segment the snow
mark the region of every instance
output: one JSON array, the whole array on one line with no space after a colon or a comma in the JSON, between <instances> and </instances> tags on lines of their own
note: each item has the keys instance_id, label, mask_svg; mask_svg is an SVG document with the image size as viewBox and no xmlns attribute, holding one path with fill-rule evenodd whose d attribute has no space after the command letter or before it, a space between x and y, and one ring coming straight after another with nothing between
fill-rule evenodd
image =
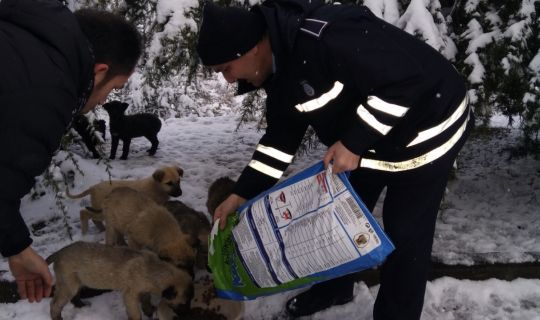
<instances>
[{"instance_id":1,"label":"snow","mask_svg":"<svg viewBox=\"0 0 540 320\"><path fill-rule=\"evenodd\" d=\"M529 65L529 69L530 67L534 72L539 73L540 71L540 50L539 50L531 61Z\"/></svg>"},{"instance_id":2,"label":"snow","mask_svg":"<svg viewBox=\"0 0 540 320\"><path fill-rule=\"evenodd\" d=\"M198 7L198 2L193 0L184 0L180 1L176 0L158 0L156 7L156 13L157 17L156 22L163 25L163 31L154 33L149 53L149 57L148 62L152 61L155 57L160 56L162 47L162 41L165 39L174 39L175 37L179 37L181 29L188 27L192 30L197 30L196 22L190 18L186 18L185 11Z\"/></svg>"},{"instance_id":3,"label":"snow","mask_svg":"<svg viewBox=\"0 0 540 320\"><path fill-rule=\"evenodd\" d=\"M526 21L527 20L524 20L517 22L509 26L503 35L506 37L511 38L512 42L518 42L523 41L527 38L529 37L532 32L530 29L530 22Z\"/></svg>"},{"instance_id":4,"label":"snow","mask_svg":"<svg viewBox=\"0 0 540 320\"><path fill-rule=\"evenodd\" d=\"M433 21L433 17L426 7L425 1L421 0L412 0L406 10L397 22L397 26L402 29L413 35L420 34L424 41L440 52L449 60L453 60L457 52L455 45L451 39L444 33L448 30L439 30L438 25Z\"/></svg>"},{"instance_id":5,"label":"snow","mask_svg":"<svg viewBox=\"0 0 540 320\"><path fill-rule=\"evenodd\" d=\"M497 35L497 31L493 31L488 33L484 33L480 24L476 19L472 19L468 24L468 29L462 36L463 38L471 40L468 45L466 52L468 54L474 53L479 49L484 47L493 41L493 37Z\"/></svg>"},{"instance_id":6,"label":"snow","mask_svg":"<svg viewBox=\"0 0 540 320\"><path fill-rule=\"evenodd\" d=\"M457 177L449 182L448 189L438 221L433 252L433 259L450 264L472 264L482 262L516 262L537 261L540 251L540 221L538 214L540 195L540 174L538 161L530 158L508 159L509 154L503 150L515 143L517 128L506 128L506 118L496 116L492 122L493 134L474 136L466 145L458 161ZM233 111L223 116L172 118L165 120L159 135L160 146L156 155L152 158L145 153L150 144L143 138L133 139L128 161L113 160L108 163L112 179L135 179L149 176L155 168L164 165L179 165L185 170L182 184L183 194L179 199L195 209L204 212L208 186L217 178L227 175L235 180L249 160L262 132L255 129L256 123L243 124L236 130L238 117ZM422 320L457 319L540 319L540 280L517 279L512 281L497 280L475 281L440 278L428 283ZM23 199L21 209L28 226L47 219L51 221L34 236L34 248L44 257L71 242L65 224L70 225L73 240L104 242L104 236L92 224L88 235L81 236L78 212L85 201L62 199L68 213L66 221L55 203L54 192L44 187L45 195L37 200L31 200L29 195ZM64 310L64 318L77 320L94 319L126 319L126 314L120 295L114 292L88 299L92 306L77 309L69 304ZM77 165L84 174L79 173L71 161L63 161L56 173L57 178L71 170L76 171L73 192L78 192L102 180L108 179L107 163L80 157L84 150L75 145L72 149ZM378 286L368 287L363 283L356 283L354 302L318 313L311 319L334 319L340 317L347 319L371 319L371 313ZM282 317L284 302L302 289L283 293L246 302L245 319L269 319ZM0 305L0 319L49 319L49 298L37 303L20 302ZM286 173L287 177L321 159L324 147L307 154L300 155ZM67 151L59 151L53 162L66 159ZM0 271L0 279L13 280L10 273ZM7 259L1 258L0 270L8 270ZM380 205L373 213L380 222ZM108 153L110 139L104 148ZM100 110L98 117L104 117Z\"/></svg>"},{"instance_id":7,"label":"snow","mask_svg":"<svg viewBox=\"0 0 540 320\"><path fill-rule=\"evenodd\" d=\"M399 12L398 3L394 1L388 0L366 0L362 3L371 10L377 17L381 18L390 23L396 25L398 20L400 16Z\"/></svg>"},{"instance_id":8,"label":"snow","mask_svg":"<svg viewBox=\"0 0 540 320\"><path fill-rule=\"evenodd\" d=\"M467 79L471 84L482 83L485 72L485 68L484 67L480 61L478 54L474 53L472 53L466 58L464 62L474 67L472 71L469 75ZM472 99L471 99L472 104L473 103L477 101Z\"/></svg>"}]
</instances>

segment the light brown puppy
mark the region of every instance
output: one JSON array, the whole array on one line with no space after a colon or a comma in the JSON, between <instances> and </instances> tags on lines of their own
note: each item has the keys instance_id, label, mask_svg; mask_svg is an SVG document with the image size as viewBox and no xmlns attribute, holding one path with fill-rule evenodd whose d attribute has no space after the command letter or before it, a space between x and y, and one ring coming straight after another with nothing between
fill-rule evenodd
<instances>
[{"instance_id":1,"label":"light brown puppy","mask_svg":"<svg viewBox=\"0 0 540 320\"><path fill-rule=\"evenodd\" d=\"M220 177L211 184L208 190L208 195L206 204L207 208L209 214L213 217L216 208L232 193L235 183L236 182L228 177Z\"/></svg>"},{"instance_id":2,"label":"light brown puppy","mask_svg":"<svg viewBox=\"0 0 540 320\"><path fill-rule=\"evenodd\" d=\"M80 211L81 227L81 231L83 235L87 233L88 229L88 220L92 219L96 225L101 231L106 230L101 222L104 218L102 214L102 203L105 197L113 190L118 187L128 187L146 194L158 204L163 204L171 197L177 197L181 195L182 191L180 185L180 181L183 175L183 170L179 167L173 166L158 168L151 176L140 180L123 180L103 181L94 185L81 193L76 195L70 194L68 189L65 194L72 199L77 199L90 195L91 199L91 206Z\"/></svg>"},{"instance_id":3,"label":"light brown puppy","mask_svg":"<svg viewBox=\"0 0 540 320\"><path fill-rule=\"evenodd\" d=\"M155 252L163 260L170 262L176 266L184 268L192 269L194 263L197 240L188 233L182 232L180 226L172 214L164 207L159 205L143 193L127 187L120 187L113 190L103 201L103 214L105 219L106 233L106 243L110 245L116 244L126 236L129 247L136 249L147 248Z\"/></svg>"},{"instance_id":4,"label":"light brown puppy","mask_svg":"<svg viewBox=\"0 0 540 320\"><path fill-rule=\"evenodd\" d=\"M192 278L187 272L162 261L153 252L133 250L125 247L115 247L94 243L76 242L63 248L46 259L49 264L54 262L54 270L56 278L56 287L50 307L51 319L56 320L62 319L61 313L63 308L78 292L82 286L98 289L108 289L121 291L129 319L137 320L141 318L139 307L139 297L144 294L159 294L162 298L162 302L178 314L187 311L193 295L193 287Z\"/></svg>"}]
</instances>

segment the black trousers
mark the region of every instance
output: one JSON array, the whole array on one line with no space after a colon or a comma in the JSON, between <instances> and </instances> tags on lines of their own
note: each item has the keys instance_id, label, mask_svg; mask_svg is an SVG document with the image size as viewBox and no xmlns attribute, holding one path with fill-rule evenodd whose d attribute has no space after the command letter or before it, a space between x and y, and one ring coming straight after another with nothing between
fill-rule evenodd
<instances>
[{"instance_id":1,"label":"black trousers","mask_svg":"<svg viewBox=\"0 0 540 320\"><path fill-rule=\"evenodd\" d=\"M382 191L386 186L386 193L383 204L383 228L396 247L380 268L380 287L374 307L374 320L419 320L422 311L427 280L431 265L431 253L436 220L440 204L446 188L448 177L457 154L462 147L474 123L472 115L467 130L457 144L442 157L430 163L415 169L399 172L389 172L367 169L357 169L351 173L350 182L370 211L373 210ZM320 284L337 294L352 290L354 275L349 275Z\"/></svg>"},{"instance_id":2,"label":"black trousers","mask_svg":"<svg viewBox=\"0 0 540 320\"><path fill-rule=\"evenodd\" d=\"M361 172L355 174L354 181L355 188L368 207L372 211L383 187L387 188L383 206L383 225L385 231L396 247L395 251L389 256L380 269L380 287L374 308L374 320L387 319L419 319L422 310L427 279L430 267L431 250L437 214L447 183L449 168L431 179L406 181L393 181Z\"/></svg>"}]
</instances>

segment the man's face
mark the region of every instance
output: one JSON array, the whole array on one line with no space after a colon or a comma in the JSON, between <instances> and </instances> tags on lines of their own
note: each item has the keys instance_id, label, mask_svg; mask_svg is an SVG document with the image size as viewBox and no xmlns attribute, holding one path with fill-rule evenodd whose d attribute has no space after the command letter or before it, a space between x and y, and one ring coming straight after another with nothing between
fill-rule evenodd
<instances>
[{"instance_id":1,"label":"man's face","mask_svg":"<svg viewBox=\"0 0 540 320\"><path fill-rule=\"evenodd\" d=\"M113 77L109 79L105 78L100 79L96 76L95 84L90 96L87 101L84 107L81 111L81 113L86 113L95 108L99 104L103 104L106 100L110 92L114 89L122 89L125 84L131 75L131 74L127 75L118 75Z\"/></svg>"},{"instance_id":2,"label":"man's face","mask_svg":"<svg viewBox=\"0 0 540 320\"><path fill-rule=\"evenodd\" d=\"M239 58L219 65L209 66L216 72L221 73L227 82L233 83L241 79L250 83L256 87L260 87L262 84L271 73L271 66L266 65L258 46L256 46Z\"/></svg>"}]
</instances>

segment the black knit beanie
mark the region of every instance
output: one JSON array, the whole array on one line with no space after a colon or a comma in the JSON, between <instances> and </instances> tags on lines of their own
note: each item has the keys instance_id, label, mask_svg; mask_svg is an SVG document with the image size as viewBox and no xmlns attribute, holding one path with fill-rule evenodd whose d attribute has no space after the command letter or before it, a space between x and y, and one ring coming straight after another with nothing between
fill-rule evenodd
<instances>
[{"instance_id":1,"label":"black knit beanie","mask_svg":"<svg viewBox=\"0 0 540 320\"><path fill-rule=\"evenodd\" d=\"M253 48L263 36L266 28L264 20L262 16L249 10L237 7L221 7L216 5L211 2L207 2L203 9L203 16L198 38L197 51L201 60L204 65L216 65L228 62L237 59Z\"/></svg>"}]
</instances>

